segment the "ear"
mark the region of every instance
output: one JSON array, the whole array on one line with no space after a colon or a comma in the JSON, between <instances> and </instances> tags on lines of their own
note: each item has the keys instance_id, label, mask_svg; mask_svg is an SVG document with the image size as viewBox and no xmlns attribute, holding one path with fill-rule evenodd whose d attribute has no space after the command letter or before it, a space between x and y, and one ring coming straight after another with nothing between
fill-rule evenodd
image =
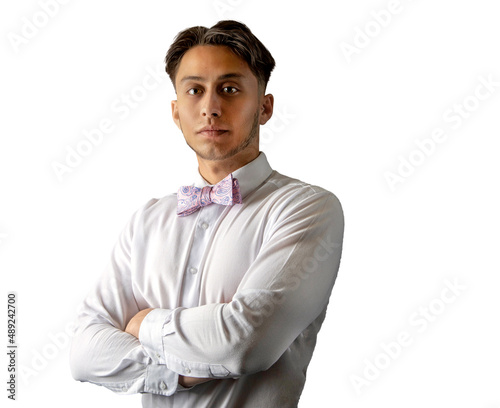
<instances>
[{"instance_id":1,"label":"ear","mask_svg":"<svg viewBox=\"0 0 500 408\"><path fill-rule=\"evenodd\" d=\"M171 102L172 116L173 120L179 129L181 129L179 114L177 102L177 100L174 100L172 101Z\"/></svg>"},{"instance_id":2,"label":"ear","mask_svg":"<svg viewBox=\"0 0 500 408\"><path fill-rule=\"evenodd\" d=\"M260 125L264 125L272 116L273 112L274 101L274 97L272 94L268 94L263 96L260 109L261 109L260 114Z\"/></svg>"}]
</instances>

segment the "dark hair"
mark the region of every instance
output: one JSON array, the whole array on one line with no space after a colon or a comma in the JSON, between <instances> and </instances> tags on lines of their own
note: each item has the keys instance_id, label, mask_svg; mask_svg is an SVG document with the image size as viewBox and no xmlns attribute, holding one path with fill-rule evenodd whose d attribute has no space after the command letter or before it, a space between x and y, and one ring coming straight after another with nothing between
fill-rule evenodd
<instances>
[{"instance_id":1,"label":"dark hair","mask_svg":"<svg viewBox=\"0 0 500 408\"><path fill-rule=\"evenodd\" d=\"M246 61L250 69L257 78L260 87L265 90L275 63L274 59L269 51L251 31L245 24L232 20L224 20L219 22L210 28L199 26L192 27L180 32L175 38L167 53L165 60L166 70L175 88L175 78L182 58L187 51L193 47L199 45L216 45L227 46L236 55Z\"/></svg>"}]
</instances>

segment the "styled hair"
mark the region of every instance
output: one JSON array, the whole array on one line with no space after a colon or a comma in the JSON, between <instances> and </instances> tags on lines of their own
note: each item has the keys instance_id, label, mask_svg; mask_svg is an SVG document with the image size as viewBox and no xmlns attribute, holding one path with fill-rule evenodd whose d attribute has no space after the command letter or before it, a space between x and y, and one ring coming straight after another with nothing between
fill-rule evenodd
<instances>
[{"instance_id":1,"label":"styled hair","mask_svg":"<svg viewBox=\"0 0 500 408\"><path fill-rule=\"evenodd\" d=\"M201 45L213 45L226 46L236 55L246 61L250 69L257 79L261 89L265 90L270 77L271 73L275 66L275 61L270 52L250 30L245 24L232 20L224 20L219 22L210 28L199 26L192 27L178 33L168 51L165 59L166 71L170 78L175 88L175 79L182 58L187 51L196 46Z\"/></svg>"}]
</instances>

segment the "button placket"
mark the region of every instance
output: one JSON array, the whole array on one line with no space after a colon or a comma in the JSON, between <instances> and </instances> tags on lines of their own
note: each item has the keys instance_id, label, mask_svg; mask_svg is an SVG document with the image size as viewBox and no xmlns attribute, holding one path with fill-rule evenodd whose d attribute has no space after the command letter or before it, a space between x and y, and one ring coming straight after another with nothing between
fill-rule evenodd
<instances>
[{"instance_id":1,"label":"button placket","mask_svg":"<svg viewBox=\"0 0 500 408\"><path fill-rule=\"evenodd\" d=\"M209 229L210 225L208 222L204 221L200 221L198 225L202 229L205 234L209 231L206 231ZM198 273L198 268L195 266L190 266L187 268L190 274L194 275Z\"/></svg>"},{"instance_id":2,"label":"button placket","mask_svg":"<svg viewBox=\"0 0 500 408\"><path fill-rule=\"evenodd\" d=\"M193 230L193 239L190 252L185 266L184 273L182 295L182 305L185 307L194 307L198 305L200 286L203 265L203 261L205 254L213 228L219 217L223 214L226 207L218 204L213 204L201 208L197 213L197 217L195 226Z\"/></svg>"}]
</instances>

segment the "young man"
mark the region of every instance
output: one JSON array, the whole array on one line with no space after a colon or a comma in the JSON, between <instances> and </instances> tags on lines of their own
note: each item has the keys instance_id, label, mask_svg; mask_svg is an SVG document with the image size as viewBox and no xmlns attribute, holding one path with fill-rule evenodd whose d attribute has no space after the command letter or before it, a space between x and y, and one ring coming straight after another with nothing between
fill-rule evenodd
<instances>
[{"instance_id":1,"label":"young man","mask_svg":"<svg viewBox=\"0 0 500 408\"><path fill-rule=\"evenodd\" d=\"M71 352L71 366L74 379L99 384L119 393L143 393L143 407L296 407L305 382L305 375L326 310L339 265L343 235L343 213L337 198L328 191L282 175L271 169L264 154L259 151L259 127L268 121L273 111L273 96L264 92L275 62L270 53L245 25L234 21L223 21L210 28L194 27L179 33L167 54L166 69L175 87L177 98L172 104L172 117L198 158L200 179L192 186L181 187L177 194L151 200L134 214L119 238L104 276L83 305Z\"/></svg>"}]
</instances>

